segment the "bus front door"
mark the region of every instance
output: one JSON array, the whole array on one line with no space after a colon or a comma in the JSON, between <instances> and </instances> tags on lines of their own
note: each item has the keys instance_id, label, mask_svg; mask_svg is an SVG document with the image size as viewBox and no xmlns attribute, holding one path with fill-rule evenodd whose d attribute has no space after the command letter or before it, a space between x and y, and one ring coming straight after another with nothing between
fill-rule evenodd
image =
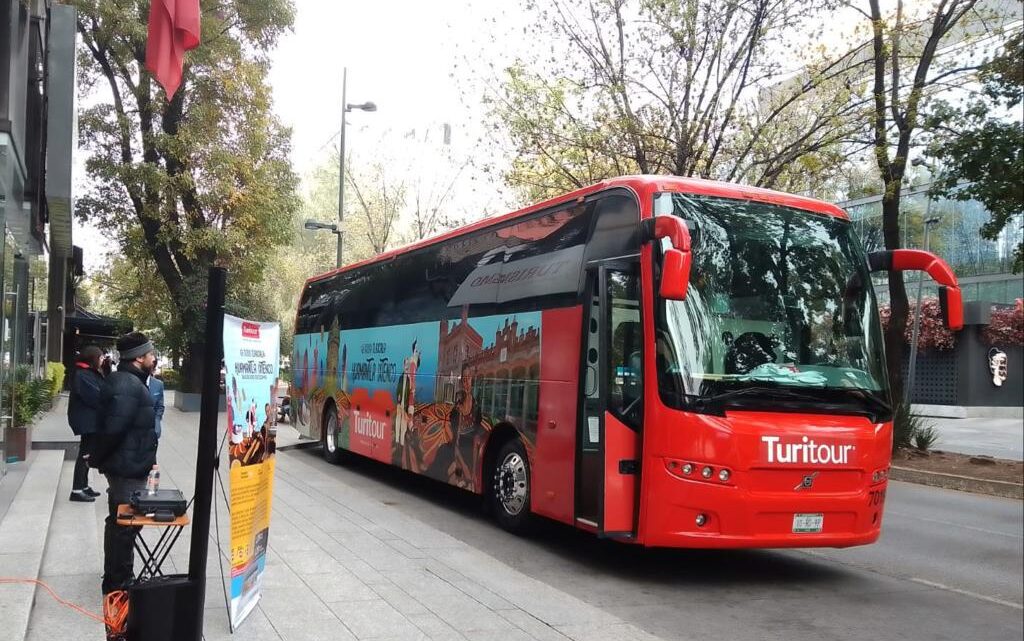
<instances>
[{"instance_id":1,"label":"bus front door","mask_svg":"<svg viewBox=\"0 0 1024 641\"><path fill-rule=\"evenodd\" d=\"M640 320L639 264L616 261L604 263L588 271L586 330L581 378L583 388L577 444L576 489L576 519L579 524L596 529L600 535L612 538L630 539L636 536L640 466L642 403L642 332Z\"/></svg>"}]
</instances>

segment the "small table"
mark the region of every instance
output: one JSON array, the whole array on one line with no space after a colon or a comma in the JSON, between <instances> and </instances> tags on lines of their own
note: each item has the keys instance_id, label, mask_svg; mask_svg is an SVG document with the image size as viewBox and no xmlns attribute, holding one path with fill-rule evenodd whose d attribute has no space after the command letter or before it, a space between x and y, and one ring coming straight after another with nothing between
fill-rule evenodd
<instances>
[{"instance_id":1,"label":"small table","mask_svg":"<svg viewBox=\"0 0 1024 641\"><path fill-rule=\"evenodd\" d=\"M139 581L158 576L163 576L161 568L185 526L190 523L187 513L177 517L171 521L157 521L150 517L143 514L135 513L130 504L120 504L117 511L117 525L127 527L150 527L159 528L163 530L156 544L150 547L139 529L134 539L134 545L143 562L142 568L135 578ZM120 515L132 515L124 518Z\"/></svg>"}]
</instances>

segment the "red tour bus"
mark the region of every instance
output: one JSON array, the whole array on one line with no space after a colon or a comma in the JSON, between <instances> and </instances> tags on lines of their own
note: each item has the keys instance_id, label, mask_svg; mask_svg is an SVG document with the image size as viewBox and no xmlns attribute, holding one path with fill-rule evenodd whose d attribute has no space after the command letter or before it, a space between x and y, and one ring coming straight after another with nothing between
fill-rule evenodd
<instances>
[{"instance_id":1,"label":"red tour bus","mask_svg":"<svg viewBox=\"0 0 1024 641\"><path fill-rule=\"evenodd\" d=\"M945 263L926 251L902 250L865 255L845 212L829 203L761 189L695 179L643 175L614 179L315 277L306 282L295 320L292 403L300 431L321 442L324 456L334 463L353 452L481 494L502 526L515 532L539 515L618 540L652 546L701 547L850 546L871 543L879 537L890 460L892 413L879 316L870 273L883 270L924 270L938 282L948 325L959 329L962 313L957 281Z\"/></svg>"}]
</instances>

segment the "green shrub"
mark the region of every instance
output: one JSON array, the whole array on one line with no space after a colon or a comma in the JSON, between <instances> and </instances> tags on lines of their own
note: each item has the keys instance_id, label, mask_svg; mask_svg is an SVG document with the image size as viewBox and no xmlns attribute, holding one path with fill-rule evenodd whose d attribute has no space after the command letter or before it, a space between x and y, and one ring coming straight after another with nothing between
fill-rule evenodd
<instances>
[{"instance_id":1,"label":"green shrub","mask_svg":"<svg viewBox=\"0 0 1024 641\"><path fill-rule=\"evenodd\" d=\"M916 431L913 439L914 447L921 451L929 451L935 444L938 440L939 434L935 427L930 425L926 426L921 425Z\"/></svg>"},{"instance_id":2,"label":"green shrub","mask_svg":"<svg viewBox=\"0 0 1024 641\"><path fill-rule=\"evenodd\" d=\"M909 448L913 445L915 437L919 432L927 428L921 418L912 414L909 405L901 401L894 407L893 426L893 451Z\"/></svg>"},{"instance_id":3,"label":"green shrub","mask_svg":"<svg viewBox=\"0 0 1024 641\"><path fill-rule=\"evenodd\" d=\"M56 397L62 391L66 373L65 367L63 363L55 362L48 362L46 366L46 377L51 381L51 387L50 391L51 397Z\"/></svg>"},{"instance_id":4,"label":"green shrub","mask_svg":"<svg viewBox=\"0 0 1024 641\"><path fill-rule=\"evenodd\" d=\"M180 389L181 379L180 372L170 368L165 368L160 371L159 377L164 383L166 390L176 390Z\"/></svg>"},{"instance_id":5,"label":"green shrub","mask_svg":"<svg viewBox=\"0 0 1024 641\"><path fill-rule=\"evenodd\" d=\"M15 380L11 389L14 395L14 426L21 426L28 425L36 415L51 399L52 380L45 378L30 378L19 380L16 372Z\"/></svg>"}]
</instances>

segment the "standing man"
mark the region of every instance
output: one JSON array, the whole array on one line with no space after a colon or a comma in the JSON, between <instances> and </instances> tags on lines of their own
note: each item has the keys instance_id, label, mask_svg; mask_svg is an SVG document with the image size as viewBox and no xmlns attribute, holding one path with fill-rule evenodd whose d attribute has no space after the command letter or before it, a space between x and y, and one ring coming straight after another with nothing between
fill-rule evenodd
<instances>
[{"instance_id":1,"label":"standing man","mask_svg":"<svg viewBox=\"0 0 1024 641\"><path fill-rule=\"evenodd\" d=\"M144 334L133 332L122 337L116 342L120 358L118 368L106 380L101 392L99 424L90 463L106 476L108 483L108 515L105 522L104 541L104 572L102 590L104 594L125 588L134 576L133 544L138 528L118 526L116 522L118 506L130 502L133 491L143 491L150 471L156 463L157 441L155 426L154 402L146 383L155 365L154 346Z\"/></svg>"},{"instance_id":2,"label":"standing man","mask_svg":"<svg viewBox=\"0 0 1024 641\"><path fill-rule=\"evenodd\" d=\"M99 370L103 352L96 345L88 345L82 349L77 358L72 373L68 411L68 422L74 434L80 437L80 444L74 470L72 491L69 500L75 502L94 502L99 493L90 487L88 481L88 461L94 435L97 430L97 421L100 402L100 392L105 380Z\"/></svg>"},{"instance_id":3,"label":"standing man","mask_svg":"<svg viewBox=\"0 0 1024 641\"><path fill-rule=\"evenodd\" d=\"M149 377L148 386L154 402L155 422L155 431L158 440L160 438L162 430L162 419L165 411L164 392L165 387L163 382L157 375L156 369L154 367L154 373Z\"/></svg>"}]
</instances>

